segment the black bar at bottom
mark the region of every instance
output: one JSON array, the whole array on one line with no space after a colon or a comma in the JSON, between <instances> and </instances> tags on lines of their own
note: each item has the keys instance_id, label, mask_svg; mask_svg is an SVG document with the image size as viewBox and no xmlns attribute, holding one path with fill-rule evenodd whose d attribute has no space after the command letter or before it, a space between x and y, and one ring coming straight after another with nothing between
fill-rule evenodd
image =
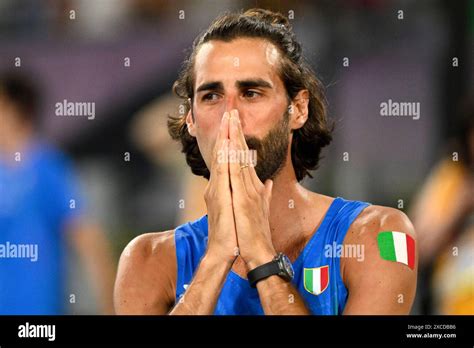
<instances>
[{"instance_id":1,"label":"black bar at bottom","mask_svg":"<svg viewBox=\"0 0 474 348\"><path fill-rule=\"evenodd\" d=\"M432 346L440 345L472 347L474 342L473 316L311 316L307 317L299 316L248 317L240 316L213 317L207 316L67 316L0 316L0 348L6 348L16 346L50 346L70 344L86 345L97 344L129 345L135 347L142 345L183 344L191 345L202 344L282 344L290 347L300 344L310 344L314 346L321 344L351 344L404 345L408 344ZM47 325L54 325L54 341L52 326ZM30 337L40 335L44 337Z\"/></svg>"}]
</instances>

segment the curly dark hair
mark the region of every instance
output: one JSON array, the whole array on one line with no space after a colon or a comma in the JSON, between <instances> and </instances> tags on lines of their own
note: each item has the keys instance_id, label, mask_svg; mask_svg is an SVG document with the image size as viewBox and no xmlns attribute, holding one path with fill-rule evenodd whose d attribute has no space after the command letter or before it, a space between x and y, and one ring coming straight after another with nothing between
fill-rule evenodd
<instances>
[{"instance_id":1,"label":"curly dark hair","mask_svg":"<svg viewBox=\"0 0 474 348\"><path fill-rule=\"evenodd\" d=\"M210 173L200 153L196 138L188 133L186 122L186 115L191 108L194 95L194 64L196 55L201 45L212 40L217 40L228 42L240 37L257 38L262 38L272 43L279 49L281 57L279 68L279 75L284 84L289 100L293 100L299 91L306 89L309 93L308 119L302 128L294 130L291 148L291 157L297 180L301 181L306 175L312 177L309 171L317 169L322 148L330 143L332 139L333 123L328 121L327 114L327 104L322 84L302 55L302 48L296 37L288 20L282 14L262 9L250 9L245 12L227 13L219 17L200 35L194 41L191 52L184 62L179 77L173 84L173 92L184 100L179 116L168 116L168 129L172 138L182 142L182 151L186 156L186 160L193 173L209 179Z\"/></svg>"}]
</instances>

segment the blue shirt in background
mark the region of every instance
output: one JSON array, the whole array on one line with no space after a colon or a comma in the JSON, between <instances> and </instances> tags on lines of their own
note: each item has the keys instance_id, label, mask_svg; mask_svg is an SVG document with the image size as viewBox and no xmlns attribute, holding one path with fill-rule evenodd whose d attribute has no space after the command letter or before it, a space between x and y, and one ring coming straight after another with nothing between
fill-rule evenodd
<instances>
[{"instance_id":1,"label":"blue shirt in background","mask_svg":"<svg viewBox=\"0 0 474 348\"><path fill-rule=\"evenodd\" d=\"M26 151L22 152L20 161L14 161L15 154L7 161L0 156L0 314L63 314L68 298L64 291L66 274L65 260L66 244L65 226L80 214L80 199L71 165L65 155L44 142L34 141L28 147Z\"/></svg>"}]
</instances>

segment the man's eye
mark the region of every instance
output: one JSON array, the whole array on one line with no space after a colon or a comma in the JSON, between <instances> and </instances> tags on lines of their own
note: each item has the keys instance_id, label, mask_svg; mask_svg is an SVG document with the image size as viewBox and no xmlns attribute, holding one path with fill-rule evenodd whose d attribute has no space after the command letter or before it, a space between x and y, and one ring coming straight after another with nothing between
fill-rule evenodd
<instances>
[{"instance_id":1,"label":"man's eye","mask_svg":"<svg viewBox=\"0 0 474 348\"><path fill-rule=\"evenodd\" d=\"M251 90L248 90L243 93L243 94L245 98L248 98L253 99L261 95L259 92Z\"/></svg>"},{"instance_id":2,"label":"man's eye","mask_svg":"<svg viewBox=\"0 0 474 348\"><path fill-rule=\"evenodd\" d=\"M213 101L217 100L218 96L216 93L209 93L205 94L202 98L203 101Z\"/></svg>"}]
</instances>

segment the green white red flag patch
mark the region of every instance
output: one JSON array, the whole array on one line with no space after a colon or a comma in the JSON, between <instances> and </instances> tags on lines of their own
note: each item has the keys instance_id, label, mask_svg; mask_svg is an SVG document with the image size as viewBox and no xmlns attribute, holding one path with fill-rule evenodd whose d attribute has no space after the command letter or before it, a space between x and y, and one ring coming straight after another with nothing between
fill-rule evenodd
<instances>
[{"instance_id":1,"label":"green white red flag patch","mask_svg":"<svg viewBox=\"0 0 474 348\"><path fill-rule=\"evenodd\" d=\"M329 265L316 268L304 268L304 288L309 292L315 295L318 295L325 291L328 286L329 282Z\"/></svg>"},{"instance_id":2,"label":"green white red flag patch","mask_svg":"<svg viewBox=\"0 0 474 348\"><path fill-rule=\"evenodd\" d=\"M415 265L415 240L410 236L402 232L392 231L385 231L378 234L377 239L381 258L385 260L397 262L407 265L410 269L414 269Z\"/></svg>"}]
</instances>

